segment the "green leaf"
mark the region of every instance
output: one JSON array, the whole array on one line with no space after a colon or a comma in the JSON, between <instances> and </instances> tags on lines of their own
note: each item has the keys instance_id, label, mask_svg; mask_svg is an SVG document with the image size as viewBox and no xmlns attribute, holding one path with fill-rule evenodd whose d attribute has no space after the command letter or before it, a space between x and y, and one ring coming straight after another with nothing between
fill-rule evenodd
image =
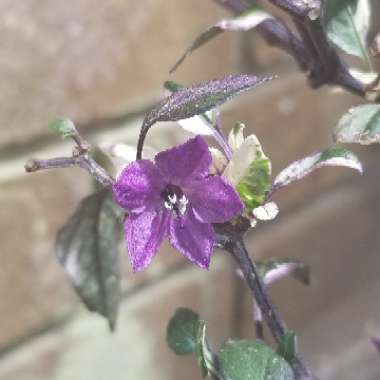
<instances>
[{"instance_id":1,"label":"green leaf","mask_svg":"<svg viewBox=\"0 0 380 380\"><path fill-rule=\"evenodd\" d=\"M168 345L176 355L182 355L195 354L202 376L205 377L210 373L215 375L220 379L220 368L219 359L212 351L207 340L206 333L206 327L205 322L201 320L198 314L187 308L179 308L169 322L167 328L167 334L166 336Z\"/></svg>"},{"instance_id":2,"label":"green leaf","mask_svg":"<svg viewBox=\"0 0 380 380\"><path fill-rule=\"evenodd\" d=\"M236 188L239 194L241 199L249 212L260 205L265 201L265 197L270 188L270 184L271 178L270 171L271 169L270 162L267 158L263 158L254 160L250 165L248 171L246 175L238 184Z\"/></svg>"},{"instance_id":3,"label":"green leaf","mask_svg":"<svg viewBox=\"0 0 380 380\"><path fill-rule=\"evenodd\" d=\"M103 190L84 199L74 214L58 233L55 251L57 256L72 284L88 309L107 317L111 331L115 326L120 298L120 286L118 244L122 235L121 211L113 201L109 191Z\"/></svg>"},{"instance_id":4,"label":"green leaf","mask_svg":"<svg viewBox=\"0 0 380 380\"><path fill-rule=\"evenodd\" d=\"M368 61L367 45L366 40L370 24L370 6L368 0L326 0L325 17L325 23L328 36L335 44L347 53L353 55L360 57L364 60Z\"/></svg>"},{"instance_id":5,"label":"green leaf","mask_svg":"<svg viewBox=\"0 0 380 380\"><path fill-rule=\"evenodd\" d=\"M77 135L77 131L74 124L71 120L65 119L58 119L49 124L48 128L54 132L62 136L63 138L75 136Z\"/></svg>"},{"instance_id":6,"label":"green leaf","mask_svg":"<svg viewBox=\"0 0 380 380\"><path fill-rule=\"evenodd\" d=\"M360 174L363 171L361 163L355 155L347 149L337 147L327 148L326 150L304 158L293 163L279 173L276 178L273 185L273 189L278 190L290 184L295 181L299 180L316 170L322 167L329 166L338 166L350 168L357 170Z\"/></svg>"},{"instance_id":7,"label":"green leaf","mask_svg":"<svg viewBox=\"0 0 380 380\"><path fill-rule=\"evenodd\" d=\"M342 116L334 132L334 138L337 142L346 143L358 143L363 145L367 145L380 142L380 106L371 104L367 104L365 105L361 105L351 109L349 112Z\"/></svg>"},{"instance_id":8,"label":"green leaf","mask_svg":"<svg viewBox=\"0 0 380 380\"><path fill-rule=\"evenodd\" d=\"M294 358L297 353L297 337L295 332L290 330L286 332L286 333L281 339L278 346L277 353L281 356L287 361L291 363Z\"/></svg>"},{"instance_id":9,"label":"green leaf","mask_svg":"<svg viewBox=\"0 0 380 380\"><path fill-rule=\"evenodd\" d=\"M286 277L291 276L299 281L305 285L310 285L310 267L306 264L300 261L292 259L283 258L281 259L272 259L257 261L258 271L263 280L266 285L269 285L274 282L281 279Z\"/></svg>"},{"instance_id":10,"label":"green leaf","mask_svg":"<svg viewBox=\"0 0 380 380\"><path fill-rule=\"evenodd\" d=\"M292 370L288 363L283 358L279 356L269 347L260 341L254 341L243 340L239 341L233 341L227 342L221 350L220 357L223 370L226 380L294 380L294 375Z\"/></svg>"},{"instance_id":11,"label":"green leaf","mask_svg":"<svg viewBox=\"0 0 380 380\"><path fill-rule=\"evenodd\" d=\"M247 209L248 212L259 206L265 201L266 195L270 188L271 180L271 165L270 160L266 157L258 140L255 135L249 135L234 153L231 160L224 171L223 176L235 187Z\"/></svg>"},{"instance_id":12,"label":"green leaf","mask_svg":"<svg viewBox=\"0 0 380 380\"><path fill-rule=\"evenodd\" d=\"M142 150L147 133L151 126L160 121L176 121L188 118L205 113L226 102L241 93L266 82L272 79L272 77L264 77L260 78L253 75L243 74L237 75L230 75L223 78L209 81L188 88L184 88L179 90L168 97L148 113L144 119L139 138L138 145L138 153L137 158L141 158Z\"/></svg>"},{"instance_id":13,"label":"green leaf","mask_svg":"<svg viewBox=\"0 0 380 380\"><path fill-rule=\"evenodd\" d=\"M206 337L206 327L204 324L199 331L198 338L197 350L196 355L197 353L198 364L201 370L202 376L204 377L209 374L214 378L223 380L223 376L221 368L220 358L213 352Z\"/></svg>"},{"instance_id":14,"label":"green leaf","mask_svg":"<svg viewBox=\"0 0 380 380\"><path fill-rule=\"evenodd\" d=\"M267 19L272 18L272 16L266 12L255 7L253 7L235 18L231 19L223 19L200 34L195 39L186 50L170 71L170 73L174 72L189 55L195 50L199 48L215 37L226 31L249 31L257 26Z\"/></svg>"},{"instance_id":15,"label":"green leaf","mask_svg":"<svg viewBox=\"0 0 380 380\"><path fill-rule=\"evenodd\" d=\"M183 308L179 308L169 322L167 328L167 342L169 347L178 355L196 354L198 342L200 332L204 326L204 322L200 318L198 314L189 309Z\"/></svg>"},{"instance_id":16,"label":"green leaf","mask_svg":"<svg viewBox=\"0 0 380 380\"><path fill-rule=\"evenodd\" d=\"M206 337L206 326L204 323L198 330L198 332L196 342L195 353L196 355L199 368L200 368L202 377L204 378L208 375L207 360L208 349Z\"/></svg>"}]
</instances>

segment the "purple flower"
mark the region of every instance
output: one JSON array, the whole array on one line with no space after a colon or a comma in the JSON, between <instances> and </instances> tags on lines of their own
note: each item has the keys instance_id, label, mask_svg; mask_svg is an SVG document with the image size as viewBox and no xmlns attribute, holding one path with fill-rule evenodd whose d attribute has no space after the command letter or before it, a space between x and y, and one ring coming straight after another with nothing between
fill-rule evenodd
<instances>
[{"instance_id":1,"label":"purple flower","mask_svg":"<svg viewBox=\"0 0 380 380\"><path fill-rule=\"evenodd\" d=\"M222 177L209 175L209 168L211 164L211 156L207 144L201 137L198 136L179 146L159 153L155 156L155 163L147 160L139 160L131 163L123 170L113 187L114 200L122 207L128 211L128 216L124 223L124 228L130 257L134 272L139 271L147 267L156 253L164 238L168 236L171 244L192 262L204 268L208 268L214 241L215 235L211 224L226 222L243 211L243 206L235 190Z\"/></svg>"}]
</instances>

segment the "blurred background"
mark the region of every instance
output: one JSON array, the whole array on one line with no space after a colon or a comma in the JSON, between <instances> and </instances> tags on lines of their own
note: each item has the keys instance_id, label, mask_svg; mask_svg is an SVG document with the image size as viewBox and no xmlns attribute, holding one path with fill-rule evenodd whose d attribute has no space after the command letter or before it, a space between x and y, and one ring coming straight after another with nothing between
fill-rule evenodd
<instances>
[{"instance_id":1,"label":"blurred background","mask_svg":"<svg viewBox=\"0 0 380 380\"><path fill-rule=\"evenodd\" d=\"M294 160L333 144L331 133L341 114L361 99L327 88L312 91L292 60L282 52L269 47L254 33L226 33L196 52L170 77L168 71L196 34L229 14L210 0L110 0L106 1L80 0L63 2L59 0L0 0L0 9L0 380L47 380L196 379L200 376L194 358L175 357L165 345L165 324L178 306L189 306L206 319L215 348L226 338L253 337L252 299L236 275L234 264L224 252L216 251L209 272L191 266L165 244L149 269L141 274L131 275L126 249L122 251L123 269L123 299L116 333L110 334L104 320L83 308L53 254L55 234L74 211L80 199L91 192L93 183L86 173L77 168L25 175L23 165L29 157L47 158L71 153L71 144L60 140L47 129L48 122L58 117L68 117L75 121L80 132L94 144L101 142L124 142L135 144L144 113L164 95L162 83L169 78L187 85L232 73L278 74L279 78L223 107L223 127L227 132L237 120L246 123L248 132L257 134L266 153L272 160L275 174ZM378 229L380 218L380 152L378 147L354 148L366 167L362 178L348 169L323 169L278 194L275 199L281 208L276 221L260 225L248 238L250 252L253 258L290 257L301 259L312 266L312 285L307 288L290 279L273 286L271 293L290 328L298 332L301 351L320 379L343 380L352 379L375 380L380 378L380 357L370 343L369 337L380 334L380 235ZM167 147L185 140L185 135L176 125L162 124L148 135L148 144L157 148Z\"/></svg>"}]
</instances>

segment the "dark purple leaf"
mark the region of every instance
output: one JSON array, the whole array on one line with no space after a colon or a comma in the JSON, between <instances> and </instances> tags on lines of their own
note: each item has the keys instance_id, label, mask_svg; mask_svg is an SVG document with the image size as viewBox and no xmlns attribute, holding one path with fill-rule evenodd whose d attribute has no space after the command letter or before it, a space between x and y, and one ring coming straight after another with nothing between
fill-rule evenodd
<instances>
[{"instance_id":1,"label":"dark purple leaf","mask_svg":"<svg viewBox=\"0 0 380 380\"><path fill-rule=\"evenodd\" d=\"M147 114L142 125L138 146L137 159L141 158L142 149L146 135L150 127L157 122L164 121L176 121L192 117L203 113L221 105L235 96L243 92L253 88L274 78L272 77L259 77L247 74L240 74L238 75L230 75L220 79L213 80L179 90L168 97Z\"/></svg>"},{"instance_id":2,"label":"dark purple leaf","mask_svg":"<svg viewBox=\"0 0 380 380\"><path fill-rule=\"evenodd\" d=\"M218 22L197 36L170 71L170 73L174 72L181 64L192 52L205 44L212 39L225 31L248 31L253 29L267 19L269 19L273 16L255 7L234 18L230 19L223 19Z\"/></svg>"},{"instance_id":3,"label":"dark purple leaf","mask_svg":"<svg viewBox=\"0 0 380 380\"><path fill-rule=\"evenodd\" d=\"M73 286L89 310L97 312L107 318L111 329L114 329L120 298L119 261L118 252L118 244L122 235L121 211L113 201L111 194L107 191L103 190L85 198L74 214L58 233L55 251L57 256Z\"/></svg>"}]
</instances>

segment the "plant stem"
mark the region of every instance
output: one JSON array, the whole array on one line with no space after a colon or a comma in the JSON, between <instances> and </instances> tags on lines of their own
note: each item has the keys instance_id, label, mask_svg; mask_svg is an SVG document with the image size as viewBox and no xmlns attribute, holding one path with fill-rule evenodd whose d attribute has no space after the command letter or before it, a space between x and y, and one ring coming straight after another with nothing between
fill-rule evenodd
<instances>
[{"instance_id":1,"label":"plant stem","mask_svg":"<svg viewBox=\"0 0 380 380\"><path fill-rule=\"evenodd\" d=\"M26 172L32 173L41 170L63 168L78 166L85 170L100 183L105 187L109 187L113 185L114 179L108 174L106 170L97 163L91 156L89 152L90 148L89 144L78 134L72 137L72 138L76 144L76 146L71 157L59 157L48 159L31 159L24 165Z\"/></svg>"},{"instance_id":2,"label":"plant stem","mask_svg":"<svg viewBox=\"0 0 380 380\"><path fill-rule=\"evenodd\" d=\"M364 85L353 77L348 71L346 66L342 61L334 48L329 41L324 30L320 16L322 5L320 0L306 0L302 1L286 0L267 0L268 2L281 9L290 15L298 30L300 38L289 28L287 24L280 19L276 18L265 20L256 27L257 32L263 37L268 44L277 47L291 55L298 64L301 70L307 74L312 88L318 88L324 85L332 85L339 86L350 92L365 98L366 93ZM249 0L250 5L243 1L235 0L237 1L214 0L236 14L240 14L251 6L255 4L255 0Z\"/></svg>"},{"instance_id":3,"label":"plant stem","mask_svg":"<svg viewBox=\"0 0 380 380\"><path fill-rule=\"evenodd\" d=\"M222 150L228 161L232 160L232 151L226 140L221 128L220 115L219 117L219 113L216 117L215 124L213 128L214 132L214 137L222 149Z\"/></svg>"},{"instance_id":4,"label":"plant stem","mask_svg":"<svg viewBox=\"0 0 380 380\"><path fill-rule=\"evenodd\" d=\"M254 297L273 336L277 342L281 341L282 337L286 334L287 330L286 326L282 318L273 304L266 291L265 286L259 275L256 267L254 263L250 258L246 248L242 236L234 236L226 244L225 249L229 251L238 263L239 267L242 272L246 282ZM295 375L298 380L315 380L310 370L303 362L299 355L291 362Z\"/></svg>"},{"instance_id":5,"label":"plant stem","mask_svg":"<svg viewBox=\"0 0 380 380\"><path fill-rule=\"evenodd\" d=\"M80 167L84 169L93 177L99 182L103 185L107 187L111 186L114 182L113 178L99 165L98 165L94 159L87 154L71 157L61 157L49 159L31 159L25 164L25 168L26 172L35 172L41 170L72 167L76 166Z\"/></svg>"},{"instance_id":6,"label":"plant stem","mask_svg":"<svg viewBox=\"0 0 380 380\"><path fill-rule=\"evenodd\" d=\"M261 310L275 339L279 341L284 334L286 329L284 323L266 293L265 287L257 271L256 267L249 256L244 243L240 237L236 239L232 240L230 246L226 246L237 262L247 284L253 293L257 303Z\"/></svg>"}]
</instances>

